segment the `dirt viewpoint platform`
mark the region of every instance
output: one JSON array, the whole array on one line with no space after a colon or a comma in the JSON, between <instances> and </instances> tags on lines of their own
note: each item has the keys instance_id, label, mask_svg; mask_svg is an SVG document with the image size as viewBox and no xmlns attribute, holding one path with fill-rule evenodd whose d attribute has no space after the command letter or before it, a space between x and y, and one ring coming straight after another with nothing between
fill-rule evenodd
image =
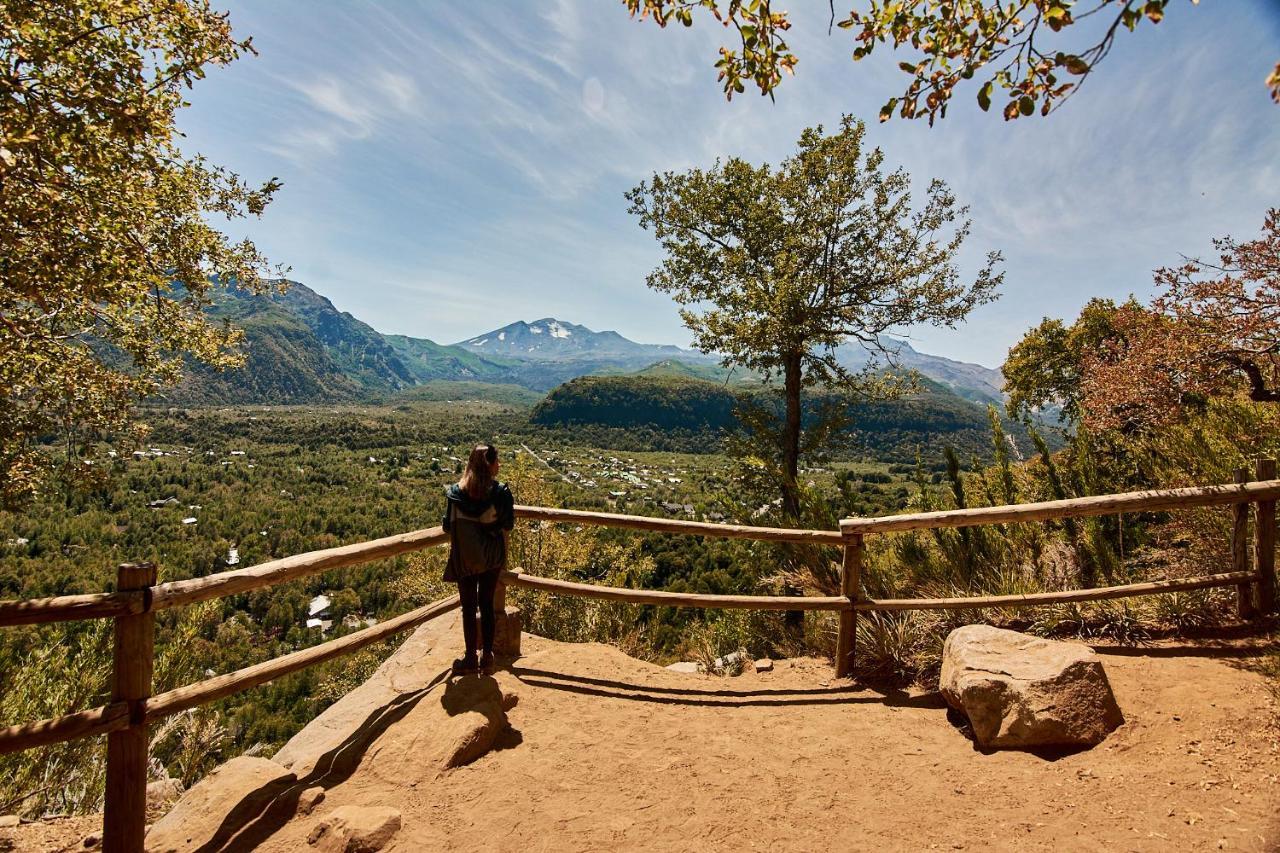
<instances>
[{"instance_id":1,"label":"dirt viewpoint platform","mask_svg":"<svg viewBox=\"0 0 1280 853\"><path fill-rule=\"evenodd\" d=\"M829 665L815 660L779 662L775 671L730 679L678 674L629 658L610 646L561 644L526 635L524 657L494 677L468 686L444 677L457 628L449 620L418 631L370 682L327 711L276 757L299 775L291 800L255 818L223 821L221 840L233 849L304 851L315 828L341 806L393 807L402 814L401 826L384 850L717 850L721 849L1280 850L1280 763L1271 701L1262 678L1230 664L1239 650L1174 646L1102 652L1126 722L1099 747L1056 758L1009 751L982 755L955 726L937 696L881 693L832 680ZM503 692L511 728L472 764L442 771L436 731L450 726L462 695ZM295 813L299 790L325 786L325 799L309 814ZM351 737L363 720L364 737Z\"/></svg>"}]
</instances>

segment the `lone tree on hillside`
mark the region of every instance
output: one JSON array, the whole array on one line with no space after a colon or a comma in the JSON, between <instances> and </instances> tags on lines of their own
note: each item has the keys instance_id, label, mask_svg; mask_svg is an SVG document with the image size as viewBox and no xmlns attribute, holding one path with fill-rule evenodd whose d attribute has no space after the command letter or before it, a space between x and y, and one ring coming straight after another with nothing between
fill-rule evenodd
<instances>
[{"instance_id":1,"label":"lone tree on hillside","mask_svg":"<svg viewBox=\"0 0 1280 853\"><path fill-rule=\"evenodd\" d=\"M884 393L885 379L873 371L878 357L894 361L880 339L884 333L918 324L953 325L978 305L992 300L1003 275L994 271L1002 256L993 251L971 284L962 283L953 259L969 232L969 221L943 181L933 179L918 210L912 207L909 175L901 169L885 173L881 149L863 151L864 124L846 115L837 133L825 136L821 126L803 131L797 152L776 169L733 158L710 169L657 175L627 193L631 211L659 240L667 256L647 280L649 287L674 295L699 350L723 354L724 365L740 365L782 381L785 414L778 429L782 510L788 522L800 520L801 508L797 476L803 436L801 399L804 388L833 386L863 397ZM837 361L835 349L850 338L872 353L872 366L854 373Z\"/></svg>"},{"instance_id":2,"label":"lone tree on hillside","mask_svg":"<svg viewBox=\"0 0 1280 853\"><path fill-rule=\"evenodd\" d=\"M226 64L252 48L250 42L233 38L227 16L210 10L207 0L69 0L60 3L0 3L0 298L0 504L15 505L33 497L54 459L41 442L58 435L64 471L75 481L106 466L85 451L93 439L131 423L134 403L178 379L186 357L219 367L235 364L238 331L205 318L211 278L235 281L242 289L263 290L267 266L251 242L232 243L209 223L215 214L229 218L260 214L279 185L274 179L259 188L178 148L175 118L188 88L212 65Z\"/></svg>"}]
</instances>

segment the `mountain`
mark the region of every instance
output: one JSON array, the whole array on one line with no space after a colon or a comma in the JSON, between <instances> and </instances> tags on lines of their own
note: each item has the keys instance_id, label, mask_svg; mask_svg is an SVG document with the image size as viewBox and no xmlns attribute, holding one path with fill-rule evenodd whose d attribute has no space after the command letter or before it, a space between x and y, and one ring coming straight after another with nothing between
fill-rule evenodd
<instances>
[{"instance_id":1,"label":"mountain","mask_svg":"<svg viewBox=\"0 0 1280 853\"><path fill-rule=\"evenodd\" d=\"M627 339L615 331L594 332L586 327L548 317L531 323L520 321L454 344L477 354L540 361L620 359L625 361L646 360L650 362L670 358L682 358L696 361L708 359L705 355L670 345L640 344Z\"/></svg>"},{"instance_id":2,"label":"mountain","mask_svg":"<svg viewBox=\"0 0 1280 853\"><path fill-rule=\"evenodd\" d=\"M515 385L543 393L580 376L641 374L656 377L679 377L737 384L757 378L747 371L722 368L716 357L675 346L637 343L613 331L596 332L584 326L549 317L531 322L519 321L448 346L423 338L382 334L299 282L288 282L285 292L260 296L231 286L218 291L209 312L212 318L227 321L244 330L245 368L219 373L194 364L182 384L165 395L172 402L263 402L296 403L387 398L430 383L457 382ZM983 402L1001 400L999 371L918 352L902 341L886 341L897 349L900 366L913 368L967 399ZM845 345L836 352L844 364L856 368L866 363L867 355L859 346Z\"/></svg>"},{"instance_id":3,"label":"mountain","mask_svg":"<svg viewBox=\"0 0 1280 853\"><path fill-rule=\"evenodd\" d=\"M960 396L981 403L1003 403L1004 376L999 370L976 364L918 352L907 341L883 337L880 342L890 354L894 366L914 370L926 378L938 382ZM864 367L872 356L861 344L847 343L835 349L837 360L844 366L855 370ZM886 358L882 356L877 359L881 366L886 365Z\"/></svg>"},{"instance_id":4,"label":"mountain","mask_svg":"<svg viewBox=\"0 0 1280 853\"><path fill-rule=\"evenodd\" d=\"M213 319L226 320L245 332L241 351L247 361L242 369L215 372L200 364L191 365L183 381L164 396L173 402L267 402L292 403L345 400L363 396L378 388L403 386L411 381L403 364L390 351L376 331L334 308L329 301L299 284L284 294L256 295L232 287L216 293L209 313Z\"/></svg>"}]
</instances>

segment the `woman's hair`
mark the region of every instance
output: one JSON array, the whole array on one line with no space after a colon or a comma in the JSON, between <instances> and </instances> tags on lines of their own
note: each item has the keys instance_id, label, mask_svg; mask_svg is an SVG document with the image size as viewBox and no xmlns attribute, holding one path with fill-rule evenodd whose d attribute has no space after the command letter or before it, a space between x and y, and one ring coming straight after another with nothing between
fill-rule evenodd
<instances>
[{"instance_id":1,"label":"woman's hair","mask_svg":"<svg viewBox=\"0 0 1280 853\"><path fill-rule=\"evenodd\" d=\"M492 465L498 460L498 452L492 444L480 444L473 447L458 485L472 500L479 500L487 495L493 483Z\"/></svg>"}]
</instances>

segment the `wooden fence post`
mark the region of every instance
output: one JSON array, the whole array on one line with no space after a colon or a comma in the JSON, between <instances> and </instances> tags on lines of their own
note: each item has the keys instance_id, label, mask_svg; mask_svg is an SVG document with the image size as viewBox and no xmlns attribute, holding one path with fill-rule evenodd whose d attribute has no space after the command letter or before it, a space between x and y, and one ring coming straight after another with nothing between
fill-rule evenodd
<instances>
[{"instance_id":1,"label":"wooden fence post","mask_svg":"<svg viewBox=\"0 0 1280 853\"><path fill-rule=\"evenodd\" d=\"M1263 614L1269 614L1275 611L1277 582L1275 563L1276 533L1276 500L1260 500L1255 503L1254 534L1254 568L1257 575L1256 598L1257 609ZM1259 480L1271 480L1276 478L1277 464L1275 459L1257 459L1254 477Z\"/></svg>"},{"instance_id":2,"label":"wooden fence post","mask_svg":"<svg viewBox=\"0 0 1280 853\"><path fill-rule=\"evenodd\" d=\"M112 701L126 701L129 706L130 727L108 734L103 847L104 853L143 853L146 822L146 793L149 738L141 701L151 695L152 687L154 643L154 618L148 597L143 613L121 615L115 619ZM156 584L157 569L152 563L120 564L117 576L117 591L146 589Z\"/></svg>"},{"instance_id":3,"label":"wooden fence post","mask_svg":"<svg viewBox=\"0 0 1280 853\"><path fill-rule=\"evenodd\" d=\"M852 606L860 599L860 578L865 549L863 534L853 534L845 539L841 572L841 592L849 601ZM856 641L857 611L851 608L840 611L836 656L836 677L848 677L854 672Z\"/></svg>"},{"instance_id":4,"label":"wooden fence post","mask_svg":"<svg viewBox=\"0 0 1280 853\"><path fill-rule=\"evenodd\" d=\"M1248 535L1250 505L1247 501L1232 505L1233 526L1231 544L1231 563L1233 572L1249 572L1249 552ZM1239 619L1246 620L1252 618L1256 611L1254 597L1254 584L1246 582L1237 585L1237 608ZM1250 478L1248 467L1239 467L1234 474L1234 482L1241 484L1248 482Z\"/></svg>"}]
</instances>

